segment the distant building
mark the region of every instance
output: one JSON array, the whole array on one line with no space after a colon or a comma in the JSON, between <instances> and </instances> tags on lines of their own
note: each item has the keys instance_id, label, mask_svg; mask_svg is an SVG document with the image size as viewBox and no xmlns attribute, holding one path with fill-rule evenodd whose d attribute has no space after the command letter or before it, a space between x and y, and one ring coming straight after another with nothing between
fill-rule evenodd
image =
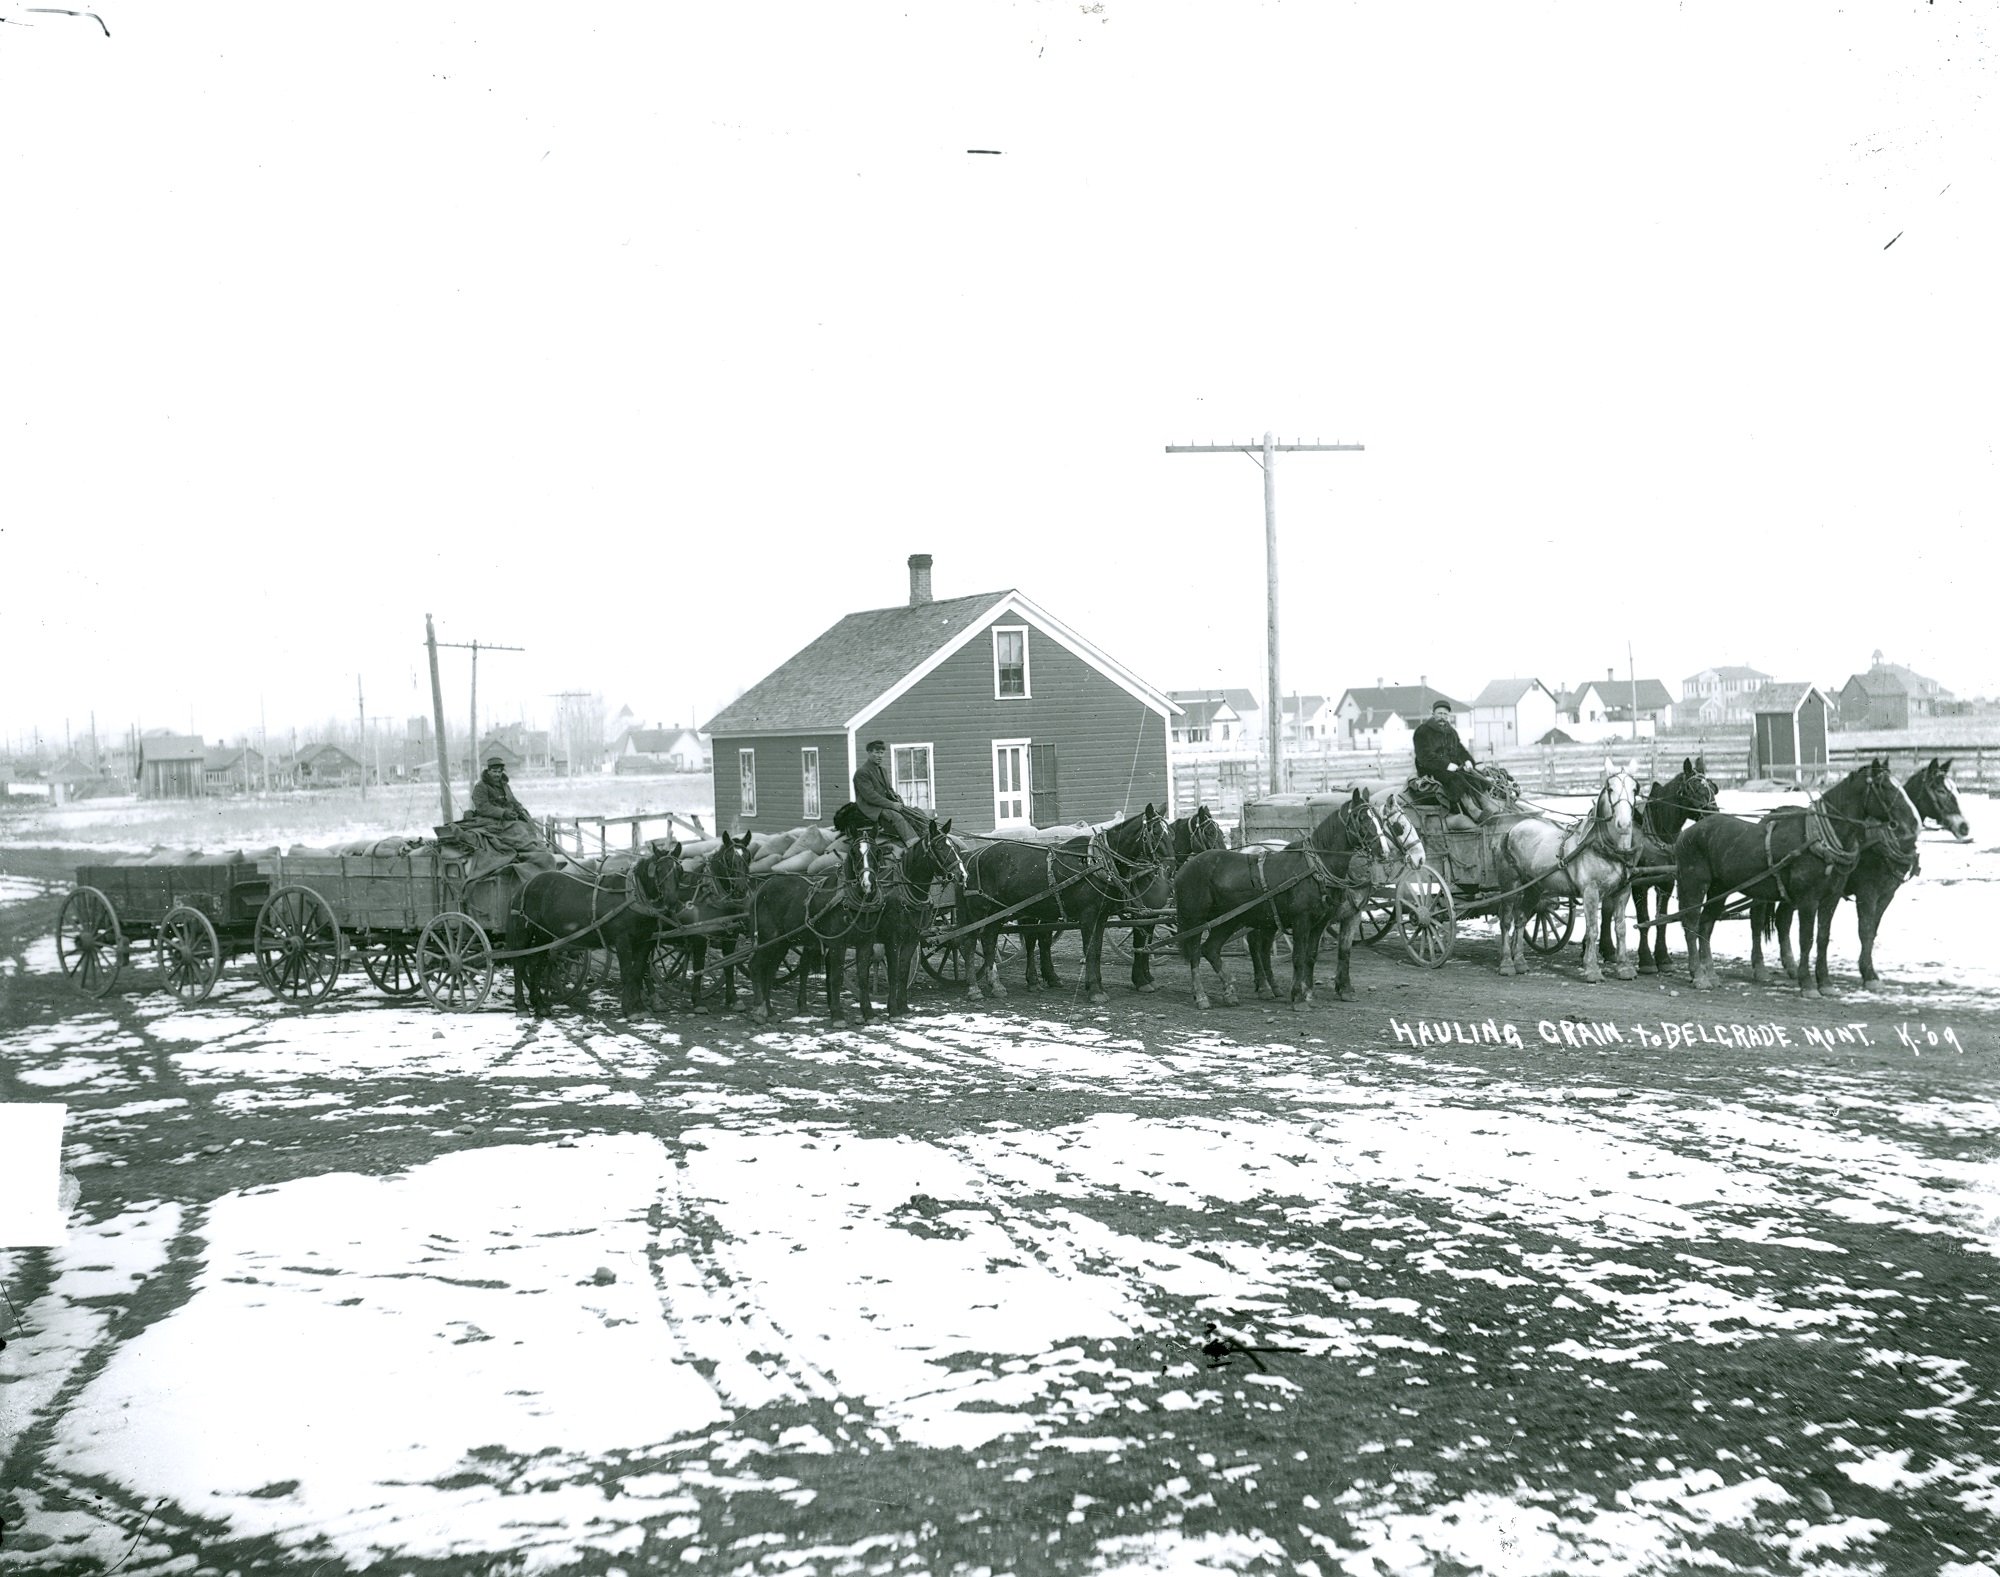
<instances>
[{"instance_id":1,"label":"distant building","mask_svg":"<svg viewBox=\"0 0 2000 1577\"><path fill-rule=\"evenodd\" d=\"M1752 713L1751 698L1762 685L1770 682L1771 676L1753 668L1740 665L1727 665L1705 669L1682 680L1683 721L1697 721L1703 724L1739 723L1748 721Z\"/></svg>"},{"instance_id":2,"label":"distant building","mask_svg":"<svg viewBox=\"0 0 2000 1577\"><path fill-rule=\"evenodd\" d=\"M1775 778L1793 781L1819 781L1828 774L1828 740L1833 706L1816 685L1804 683L1768 683L1760 687L1754 699L1750 771L1753 778Z\"/></svg>"},{"instance_id":3,"label":"distant building","mask_svg":"<svg viewBox=\"0 0 2000 1577\"><path fill-rule=\"evenodd\" d=\"M1241 754L1254 748L1254 723L1246 721L1244 714L1229 698L1232 692L1219 688L1211 690L1183 690L1167 692L1168 696L1180 709L1182 714L1172 720L1171 739L1177 753L1202 752Z\"/></svg>"},{"instance_id":4,"label":"distant building","mask_svg":"<svg viewBox=\"0 0 2000 1577\"><path fill-rule=\"evenodd\" d=\"M1345 747L1368 750L1393 751L1410 748L1410 736L1416 727L1429 717L1432 707L1440 700L1450 705L1455 716L1468 714L1470 707L1431 687L1421 675L1419 684L1351 688L1342 693L1334 708L1337 742Z\"/></svg>"},{"instance_id":5,"label":"distant building","mask_svg":"<svg viewBox=\"0 0 2000 1577\"><path fill-rule=\"evenodd\" d=\"M142 734L139 739L137 775L140 795L146 798L200 798L205 792L206 747L199 736L175 734L161 730Z\"/></svg>"},{"instance_id":6,"label":"distant building","mask_svg":"<svg viewBox=\"0 0 2000 1577\"><path fill-rule=\"evenodd\" d=\"M1474 752L1488 752L1537 742L1558 724L1557 698L1552 690L1537 679L1516 677L1491 681L1476 697L1472 709L1472 736L1469 743Z\"/></svg>"},{"instance_id":7,"label":"distant building","mask_svg":"<svg viewBox=\"0 0 2000 1577\"><path fill-rule=\"evenodd\" d=\"M1837 693L1839 719L1843 727L1861 729L1906 729L1914 719L1956 711L1954 696L1940 684L1900 664L1885 662L1881 650L1873 652L1869 671L1852 675Z\"/></svg>"},{"instance_id":8,"label":"distant building","mask_svg":"<svg viewBox=\"0 0 2000 1577\"><path fill-rule=\"evenodd\" d=\"M247 792L261 786L263 763L262 753L248 746L232 747L219 743L206 752L204 762L204 779L206 791L210 793Z\"/></svg>"},{"instance_id":9,"label":"distant building","mask_svg":"<svg viewBox=\"0 0 2000 1577\"><path fill-rule=\"evenodd\" d=\"M506 762L509 773L550 771L560 764L560 753L554 749L550 731L529 729L524 724L514 723L499 726L485 735L480 745L479 764L481 769L491 754L499 754Z\"/></svg>"},{"instance_id":10,"label":"distant building","mask_svg":"<svg viewBox=\"0 0 2000 1577\"><path fill-rule=\"evenodd\" d=\"M623 773L650 771L659 772L696 772L708 770L712 756L708 741L695 729L683 726L669 726L658 728L627 727L617 738L612 748L614 770Z\"/></svg>"},{"instance_id":11,"label":"distant building","mask_svg":"<svg viewBox=\"0 0 2000 1577\"><path fill-rule=\"evenodd\" d=\"M318 788L338 786L359 786L363 781L363 768L360 761L331 741L304 746L295 757L294 770L298 786L302 788Z\"/></svg>"},{"instance_id":12,"label":"distant building","mask_svg":"<svg viewBox=\"0 0 2000 1577\"><path fill-rule=\"evenodd\" d=\"M1338 720L1333 701L1324 695L1295 693L1282 699L1284 740L1287 747L1296 749L1331 748L1337 739Z\"/></svg>"}]
</instances>

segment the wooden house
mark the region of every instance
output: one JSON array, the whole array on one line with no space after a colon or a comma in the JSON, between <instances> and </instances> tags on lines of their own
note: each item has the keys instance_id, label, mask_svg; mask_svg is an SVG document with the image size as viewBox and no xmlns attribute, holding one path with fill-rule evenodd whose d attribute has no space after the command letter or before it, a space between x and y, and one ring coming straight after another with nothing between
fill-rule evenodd
<instances>
[{"instance_id":1,"label":"wooden house","mask_svg":"<svg viewBox=\"0 0 2000 1577\"><path fill-rule=\"evenodd\" d=\"M263 756L255 748L246 746L227 746L219 743L206 752L204 763L205 790L210 793L237 793L248 792L261 787L263 782Z\"/></svg>"},{"instance_id":2,"label":"wooden house","mask_svg":"<svg viewBox=\"0 0 2000 1577\"><path fill-rule=\"evenodd\" d=\"M295 762L296 782L302 788L341 786L359 786L363 781L363 767L360 761L331 741L304 746L298 753Z\"/></svg>"},{"instance_id":3,"label":"wooden house","mask_svg":"<svg viewBox=\"0 0 2000 1577\"><path fill-rule=\"evenodd\" d=\"M1473 752L1490 754L1494 750L1516 747L1538 741L1558 724L1557 696L1538 679L1516 677L1491 681L1474 700L1471 716L1472 736L1467 742Z\"/></svg>"},{"instance_id":4,"label":"wooden house","mask_svg":"<svg viewBox=\"0 0 2000 1577\"><path fill-rule=\"evenodd\" d=\"M930 555L912 555L908 603L848 615L715 716L702 730L712 739L716 825L762 831L831 820L835 809L852 798L851 782L871 738L887 742L891 778L905 801L953 820L957 831L1105 820L1135 813L1148 803L1167 808L1172 792L1169 731L1180 711L1167 697L1016 589L934 601Z\"/></svg>"},{"instance_id":5,"label":"wooden house","mask_svg":"<svg viewBox=\"0 0 2000 1577\"><path fill-rule=\"evenodd\" d=\"M636 726L626 729L616 740L612 752L615 771L622 773L645 772L697 772L709 768L710 750L699 732L691 728L676 726L645 728Z\"/></svg>"},{"instance_id":6,"label":"wooden house","mask_svg":"<svg viewBox=\"0 0 2000 1577\"><path fill-rule=\"evenodd\" d=\"M1682 680L1683 708L1702 724L1740 723L1750 720L1754 697L1760 687L1770 682L1771 676L1746 665L1724 665L1705 669Z\"/></svg>"},{"instance_id":7,"label":"wooden house","mask_svg":"<svg viewBox=\"0 0 2000 1577\"><path fill-rule=\"evenodd\" d=\"M1843 727L1884 730L1908 729L1913 719L1940 715L1954 698L1940 683L1899 664L1886 662L1879 650L1873 652L1870 670L1851 675L1837 693L1838 714Z\"/></svg>"},{"instance_id":8,"label":"wooden house","mask_svg":"<svg viewBox=\"0 0 2000 1577\"><path fill-rule=\"evenodd\" d=\"M1470 708L1421 681L1416 685L1381 685L1351 688L1342 693L1334 708L1338 743L1344 747L1368 750L1397 751L1410 749L1413 730L1429 717L1433 705L1444 700L1460 720Z\"/></svg>"},{"instance_id":9,"label":"wooden house","mask_svg":"<svg viewBox=\"0 0 2000 1577\"><path fill-rule=\"evenodd\" d=\"M203 796L206 786L205 775L206 749L200 737L159 731L140 735L137 772L140 796L147 798L190 798Z\"/></svg>"},{"instance_id":10,"label":"wooden house","mask_svg":"<svg viewBox=\"0 0 2000 1577\"><path fill-rule=\"evenodd\" d=\"M1774 778L1792 781L1821 781L1828 773L1828 739L1832 706L1815 684L1763 684L1755 694L1749 774L1754 778Z\"/></svg>"}]
</instances>

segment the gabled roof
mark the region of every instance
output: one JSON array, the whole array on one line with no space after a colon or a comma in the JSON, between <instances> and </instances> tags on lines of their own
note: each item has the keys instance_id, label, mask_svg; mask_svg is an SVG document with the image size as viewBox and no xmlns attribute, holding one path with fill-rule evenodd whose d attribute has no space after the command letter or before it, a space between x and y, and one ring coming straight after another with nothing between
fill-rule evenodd
<instances>
[{"instance_id":1,"label":"gabled roof","mask_svg":"<svg viewBox=\"0 0 2000 1577\"><path fill-rule=\"evenodd\" d=\"M1082 656L1164 716L1180 710L1166 695L1138 678L1013 589L964 597L860 612L845 617L702 726L707 735L845 731L894 700L996 617L1010 611Z\"/></svg>"},{"instance_id":2,"label":"gabled roof","mask_svg":"<svg viewBox=\"0 0 2000 1577\"><path fill-rule=\"evenodd\" d=\"M1654 679L1636 681L1636 706L1641 711L1670 708L1676 704L1675 699L1662 682ZM1599 689L1609 704L1628 707L1633 705L1634 686L1630 680L1600 683Z\"/></svg>"},{"instance_id":3,"label":"gabled roof","mask_svg":"<svg viewBox=\"0 0 2000 1577\"><path fill-rule=\"evenodd\" d=\"M220 746L210 749L205 753L204 768L208 773L227 770L251 758L262 759L252 747L244 745L234 747Z\"/></svg>"},{"instance_id":4,"label":"gabled roof","mask_svg":"<svg viewBox=\"0 0 2000 1577\"><path fill-rule=\"evenodd\" d=\"M1688 676L1686 682L1696 681L1706 673L1713 673L1718 679L1729 680L1741 680L1748 679L1769 680L1771 676L1751 667L1740 665L1719 665Z\"/></svg>"},{"instance_id":5,"label":"gabled roof","mask_svg":"<svg viewBox=\"0 0 2000 1577\"><path fill-rule=\"evenodd\" d=\"M1327 698L1321 695L1307 694L1281 697L1281 703L1284 715L1289 718L1293 718L1310 715L1318 711L1327 704Z\"/></svg>"},{"instance_id":6,"label":"gabled roof","mask_svg":"<svg viewBox=\"0 0 2000 1577\"><path fill-rule=\"evenodd\" d=\"M663 728L647 729L635 728L628 731L621 739L618 747L621 753L627 743L636 751L651 754L669 753L685 739L694 739L698 748L701 742L699 735L691 728L672 726Z\"/></svg>"},{"instance_id":7,"label":"gabled roof","mask_svg":"<svg viewBox=\"0 0 2000 1577\"><path fill-rule=\"evenodd\" d=\"M202 760L206 757L206 746L199 736L174 734L165 731L140 736L140 754L142 762L160 762Z\"/></svg>"},{"instance_id":8,"label":"gabled roof","mask_svg":"<svg viewBox=\"0 0 2000 1577\"><path fill-rule=\"evenodd\" d=\"M1227 709L1234 717L1241 718L1220 691L1170 691L1168 696L1181 710L1184 715L1180 727L1197 729L1209 727L1218 715Z\"/></svg>"},{"instance_id":9,"label":"gabled roof","mask_svg":"<svg viewBox=\"0 0 2000 1577\"><path fill-rule=\"evenodd\" d=\"M1849 686L1858 683L1865 694L1887 696L1911 694L1949 700L1950 694L1940 684L1900 664L1883 662L1874 665L1866 672L1853 674L1848 681Z\"/></svg>"},{"instance_id":10,"label":"gabled roof","mask_svg":"<svg viewBox=\"0 0 2000 1577\"><path fill-rule=\"evenodd\" d=\"M1756 693L1751 704L1753 713L1760 715L1774 713L1790 714L1796 712L1808 694L1817 690L1815 685L1808 683L1765 684Z\"/></svg>"},{"instance_id":11,"label":"gabled roof","mask_svg":"<svg viewBox=\"0 0 2000 1577\"><path fill-rule=\"evenodd\" d=\"M1252 691L1244 688L1224 688L1219 694L1238 712L1239 716L1260 710L1259 703Z\"/></svg>"},{"instance_id":12,"label":"gabled roof","mask_svg":"<svg viewBox=\"0 0 2000 1577\"><path fill-rule=\"evenodd\" d=\"M330 753L349 765L358 767L362 764L352 755L330 740L302 747L295 758L300 762L307 763L318 761Z\"/></svg>"},{"instance_id":13,"label":"gabled roof","mask_svg":"<svg viewBox=\"0 0 2000 1577\"><path fill-rule=\"evenodd\" d=\"M1395 713L1414 725L1428 718L1432 706L1439 700L1448 702L1455 713L1470 710L1465 704L1428 685L1351 688L1343 693L1340 704L1343 708L1350 698L1365 713Z\"/></svg>"},{"instance_id":14,"label":"gabled roof","mask_svg":"<svg viewBox=\"0 0 2000 1577\"><path fill-rule=\"evenodd\" d=\"M1508 678L1491 681L1480 693L1473 703L1475 707L1501 707L1515 705L1533 690L1538 689L1554 698L1546 685L1533 678Z\"/></svg>"}]
</instances>

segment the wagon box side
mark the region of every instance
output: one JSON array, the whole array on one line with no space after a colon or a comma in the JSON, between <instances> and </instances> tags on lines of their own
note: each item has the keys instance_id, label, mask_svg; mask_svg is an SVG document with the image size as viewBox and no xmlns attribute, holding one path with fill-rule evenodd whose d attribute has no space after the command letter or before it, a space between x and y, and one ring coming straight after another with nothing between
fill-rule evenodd
<instances>
[{"instance_id":1,"label":"wagon box side","mask_svg":"<svg viewBox=\"0 0 2000 1577\"><path fill-rule=\"evenodd\" d=\"M258 865L239 856L168 864L126 864L80 867L76 874L77 886L94 887L106 896L123 924L156 925L177 905L196 910L219 927L251 924L267 890Z\"/></svg>"},{"instance_id":2,"label":"wagon box side","mask_svg":"<svg viewBox=\"0 0 2000 1577\"><path fill-rule=\"evenodd\" d=\"M451 858L441 862L435 850L419 850L399 855L358 855L302 854L276 857L266 862L271 891L294 885L311 890L324 900L343 931L416 932L441 911L455 907L447 891L447 867L463 864Z\"/></svg>"}]
</instances>

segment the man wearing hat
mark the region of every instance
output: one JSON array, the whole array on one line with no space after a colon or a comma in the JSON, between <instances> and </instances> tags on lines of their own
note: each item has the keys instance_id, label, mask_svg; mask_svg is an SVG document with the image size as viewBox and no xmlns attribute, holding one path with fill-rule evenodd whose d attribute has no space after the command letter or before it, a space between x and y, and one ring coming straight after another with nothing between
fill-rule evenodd
<instances>
[{"instance_id":1,"label":"man wearing hat","mask_svg":"<svg viewBox=\"0 0 2000 1577\"><path fill-rule=\"evenodd\" d=\"M515 822L532 822L531 816L511 791L503 758L495 755L488 758L483 773L473 786L471 793L471 807L465 819L494 824L505 824Z\"/></svg>"},{"instance_id":2,"label":"man wearing hat","mask_svg":"<svg viewBox=\"0 0 2000 1577\"><path fill-rule=\"evenodd\" d=\"M1458 736L1453 723L1453 709L1449 701L1440 699L1433 704L1430 717L1416 728L1413 735L1416 771L1419 776L1427 776L1439 782L1452 808L1463 811L1466 798L1476 789L1484 786L1473 757Z\"/></svg>"},{"instance_id":3,"label":"man wearing hat","mask_svg":"<svg viewBox=\"0 0 2000 1577\"><path fill-rule=\"evenodd\" d=\"M865 761L853 776L854 802L880 827L905 843L915 844L922 838L923 822L894 789L887 770L887 745L878 738L865 744Z\"/></svg>"}]
</instances>

